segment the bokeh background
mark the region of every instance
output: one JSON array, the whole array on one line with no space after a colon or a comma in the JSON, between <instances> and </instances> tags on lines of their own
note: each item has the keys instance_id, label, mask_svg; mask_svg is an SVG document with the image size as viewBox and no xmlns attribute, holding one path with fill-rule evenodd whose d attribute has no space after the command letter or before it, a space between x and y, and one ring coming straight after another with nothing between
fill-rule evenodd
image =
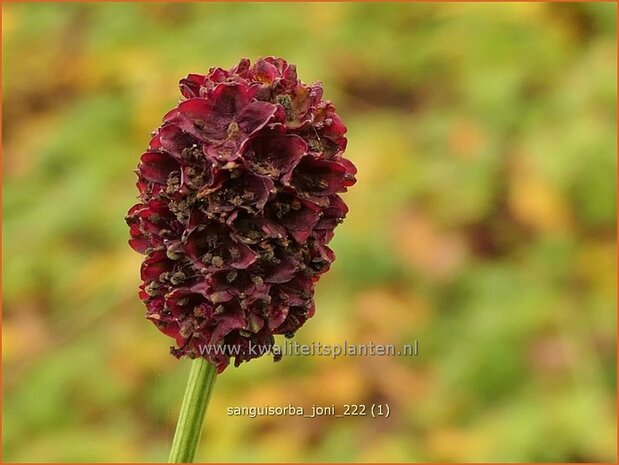
<instances>
[{"instance_id":1,"label":"bokeh background","mask_svg":"<svg viewBox=\"0 0 619 465\"><path fill-rule=\"evenodd\" d=\"M225 372L217 382L197 460L214 461L614 461L616 433L616 4L45 4L3 4L3 338L3 461L166 461L189 366L168 355L170 342L143 318L143 308L136 295L141 257L128 248L124 215L136 198L134 168L161 116L178 102L177 80L189 73L205 73L212 65L231 67L242 57L280 55L295 63L305 82L320 80L350 129L348 155L359 167L358 183L345 197L352 210L332 241L338 260L317 287L317 314L298 334L300 341L408 343L419 340L418 357L287 358L276 365L267 357ZM392 413L388 419L357 418L227 417L227 406L336 404L388 402Z\"/></svg>"}]
</instances>

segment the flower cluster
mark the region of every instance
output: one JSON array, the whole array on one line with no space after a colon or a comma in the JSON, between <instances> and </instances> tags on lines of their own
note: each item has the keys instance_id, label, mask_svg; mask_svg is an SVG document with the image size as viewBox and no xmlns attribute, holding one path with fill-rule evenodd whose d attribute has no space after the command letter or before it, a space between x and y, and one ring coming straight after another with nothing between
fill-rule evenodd
<instances>
[{"instance_id":1,"label":"flower cluster","mask_svg":"<svg viewBox=\"0 0 619 465\"><path fill-rule=\"evenodd\" d=\"M339 195L355 182L356 167L341 155L346 148L345 127L331 103L322 99L321 84L306 85L297 78L295 66L280 58L267 57L252 65L246 58L230 71L215 67L206 75L192 74L180 81L181 103L163 117L163 124L155 133L137 168L139 201L127 214L131 247L146 256L141 269L142 284L139 295L147 307L147 317L165 334L175 339L177 345L170 350L174 356L205 357L222 371L233 356L237 365L258 355L249 346L272 347L276 333L291 337L314 313L313 288L320 275L328 270L335 256L328 245L336 225L344 219L348 209Z\"/></svg>"}]
</instances>

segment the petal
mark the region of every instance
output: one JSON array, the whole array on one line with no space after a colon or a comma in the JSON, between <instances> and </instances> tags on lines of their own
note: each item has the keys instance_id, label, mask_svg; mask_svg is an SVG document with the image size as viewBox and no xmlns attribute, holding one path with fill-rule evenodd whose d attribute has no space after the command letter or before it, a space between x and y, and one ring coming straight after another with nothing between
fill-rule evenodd
<instances>
[{"instance_id":1,"label":"petal","mask_svg":"<svg viewBox=\"0 0 619 465\"><path fill-rule=\"evenodd\" d=\"M147 202L153 199L159 198L166 187L166 185L152 182L140 177L139 176L136 184L139 194L139 199L143 202Z\"/></svg>"},{"instance_id":2,"label":"petal","mask_svg":"<svg viewBox=\"0 0 619 465\"><path fill-rule=\"evenodd\" d=\"M181 153L184 148L190 147L198 141L189 134L183 131L175 124L168 123L159 128L151 140L149 145L152 150L164 150L179 160L181 159Z\"/></svg>"},{"instance_id":3,"label":"petal","mask_svg":"<svg viewBox=\"0 0 619 465\"><path fill-rule=\"evenodd\" d=\"M210 88L214 88L218 84L230 78L231 72L219 67L215 67L210 70L206 78L205 82L206 86Z\"/></svg>"},{"instance_id":4,"label":"petal","mask_svg":"<svg viewBox=\"0 0 619 465\"><path fill-rule=\"evenodd\" d=\"M141 237L136 237L129 240L128 242L132 249L139 253L145 253L147 249L152 247L151 241L145 236L139 236Z\"/></svg>"},{"instance_id":5,"label":"petal","mask_svg":"<svg viewBox=\"0 0 619 465\"><path fill-rule=\"evenodd\" d=\"M272 84L280 75L280 69L273 62L273 60L263 59L259 59L254 65L251 69L251 74L253 79L264 84Z\"/></svg>"},{"instance_id":6,"label":"petal","mask_svg":"<svg viewBox=\"0 0 619 465\"><path fill-rule=\"evenodd\" d=\"M230 239L230 231L223 225L216 221L206 220L207 222L195 228L187 237L185 241L185 248L189 256L195 260L200 260L206 253L216 253L221 250L223 244ZM222 262L223 266L223 257L218 257Z\"/></svg>"},{"instance_id":7,"label":"petal","mask_svg":"<svg viewBox=\"0 0 619 465\"><path fill-rule=\"evenodd\" d=\"M354 178L347 170L345 166L340 163L330 160L318 159L312 156L305 156L297 165L292 174L289 183L302 197L309 198L329 196L338 192L344 192L348 186L355 182Z\"/></svg>"},{"instance_id":8,"label":"petal","mask_svg":"<svg viewBox=\"0 0 619 465\"><path fill-rule=\"evenodd\" d=\"M286 320L274 331L279 334L284 334L295 333L307 320L314 312L314 302L312 300L306 304L301 306L289 306Z\"/></svg>"},{"instance_id":9,"label":"petal","mask_svg":"<svg viewBox=\"0 0 619 465\"><path fill-rule=\"evenodd\" d=\"M188 236L186 240L186 249L189 256L193 259L196 266L200 269L204 269L210 271L233 268L242 269L248 268L251 264L255 262L257 256L246 244L234 241L230 234L230 229L226 226L214 221L210 221L207 225L195 229Z\"/></svg>"},{"instance_id":10,"label":"petal","mask_svg":"<svg viewBox=\"0 0 619 465\"><path fill-rule=\"evenodd\" d=\"M144 211L144 210L148 209L148 205L141 203L139 203L131 207L126 216L126 220L128 224L134 224L138 222L140 212Z\"/></svg>"},{"instance_id":11,"label":"petal","mask_svg":"<svg viewBox=\"0 0 619 465\"><path fill-rule=\"evenodd\" d=\"M246 58L242 58L239 63L233 69L232 67L231 73L242 77L246 77L250 67L250 60Z\"/></svg>"},{"instance_id":12,"label":"petal","mask_svg":"<svg viewBox=\"0 0 619 465\"><path fill-rule=\"evenodd\" d=\"M231 266L237 269L246 269L256 261L257 255L253 252L251 248L244 244L239 242L231 242L227 246L231 258L230 265Z\"/></svg>"},{"instance_id":13,"label":"petal","mask_svg":"<svg viewBox=\"0 0 619 465\"><path fill-rule=\"evenodd\" d=\"M281 239L285 237L286 232L284 227L265 218L249 212L245 210L237 210L230 214L227 222L231 227L237 237L242 241L249 244L254 244L263 240L277 238Z\"/></svg>"},{"instance_id":14,"label":"petal","mask_svg":"<svg viewBox=\"0 0 619 465\"><path fill-rule=\"evenodd\" d=\"M150 181L161 184L165 184L171 172L179 169L179 165L173 158L166 154L155 152L146 152L141 157L141 162L138 168L141 176Z\"/></svg>"},{"instance_id":15,"label":"petal","mask_svg":"<svg viewBox=\"0 0 619 465\"><path fill-rule=\"evenodd\" d=\"M303 84L299 83L284 89L284 92L276 96L275 101L283 107L286 115L286 126L291 129L297 129L302 127L311 122L313 117L310 111L313 105L319 100L322 93L322 89L320 85L316 85L309 87Z\"/></svg>"},{"instance_id":16,"label":"petal","mask_svg":"<svg viewBox=\"0 0 619 465\"><path fill-rule=\"evenodd\" d=\"M278 112L279 108L275 105L267 102L257 101L249 104L240 112L236 118L237 123L239 128L246 137L248 137L264 127L272 118L282 119L283 115Z\"/></svg>"},{"instance_id":17,"label":"petal","mask_svg":"<svg viewBox=\"0 0 619 465\"><path fill-rule=\"evenodd\" d=\"M287 231L299 242L305 242L313 228L318 222L320 218L320 208L316 205L290 194L284 193L279 193L277 197L268 204L266 208L266 214L269 219L284 226Z\"/></svg>"},{"instance_id":18,"label":"petal","mask_svg":"<svg viewBox=\"0 0 619 465\"><path fill-rule=\"evenodd\" d=\"M252 280L252 276L247 272L243 270L224 270L214 272L210 277L211 285L214 292L226 291L229 295L237 297L240 296L244 297L253 295L257 288L257 284ZM264 289L264 285L259 286Z\"/></svg>"},{"instance_id":19,"label":"petal","mask_svg":"<svg viewBox=\"0 0 619 465\"><path fill-rule=\"evenodd\" d=\"M208 195L198 194L199 197L205 197L208 202L208 210L213 213L228 212L240 208L253 212L262 210L268 199L270 192L274 185L272 181L267 177L255 175L249 171L242 170L238 170L232 173L216 192Z\"/></svg>"},{"instance_id":20,"label":"petal","mask_svg":"<svg viewBox=\"0 0 619 465\"><path fill-rule=\"evenodd\" d=\"M239 330L244 328L247 326L247 322L245 318L244 313L237 301L236 300L224 305L222 313L218 314L215 319L216 323L216 327L212 334L210 342L212 344L218 344L226 335L235 330Z\"/></svg>"},{"instance_id":21,"label":"petal","mask_svg":"<svg viewBox=\"0 0 619 465\"><path fill-rule=\"evenodd\" d=\"M348 174L353 176L357 174L357 169L355 165L349 160L340 156L339 156L334 159L334 160L339 162L341 164L346 168Z\"/></svg>"},{"instance_id":22,"label":"petal","mask_svg":"<svg viewBox=\"0 0 619 465\"><path fill-rule=\"evenodd\" d=\"M164 116L164 121L168 123L174 123L184 131L202 140L218 140L225 139L231 120L231 115L221 113L214 108L215 102L202 98L193 98L180 103L177 108L173 109Z\"/></svg>"},{"instance_id":23,"label":"petal","mask_svg":"<svg viewBox=\"0 0 619 465\"><path fill-rule=\"evenodd\" d=\"M166 305L173 316L183 319L189 317L199 316L201 318L209 318L214 313L214 306L206 300L204 296L194 292L188 288L178 288L165 295Z\"/></svg>"},{"instance_id":24,"label":"petal","mask_svg":"<svg viewBox=\"0 0 619 465\"><path fill-rule=\"evenodd\" d=\"M206 187L212 187L215 181L215 169L211 161L209 160L202 154L203 158L198 160L191 160L191 163L183 166L181 170L181 185L193 190L200 190Z\"/></svg>"},{"instance_id":25,"label":"petal","mask_svg":"<svg viewBox=\"0 0 619 465\"><path fill-rule=\"evenodd\" d=\"M335 260L335 253L325 244L323 244L318 241L313 241L310 246L310 252L309 261L307 264L310 269L319 274L326 272L330 267L331 263Z\"/></svg>"},{"instance_id":26,"label":"petal","mask_svg":"<svg viewBox=\"0 0 619 465\"><path fill-rule=\"evenodd\" d=\"M331 103L327 101L321 101L316 107L314 125L317 128L320 138L330 140L335 146L335 153L344 151L347 144L347 139L343 136L346 132L346 127L341 119L335 111L335 109ZM328 148L325 144L323 148Z\"/></svg>"},{"instance_id":27,"label":"petal","mask_svg":"<svg viewBox=\"0 0 619 465\"><path fill-rule=\"evenodd\" d=\"M159 280L161 274L165 272L170 271L174 266L163 251L155 251L148 256L143 263L141 269L141 279L146 283Z\"/></svg>"},{"instance_id":28,"label":"petal","mask_svg":"<svg viewBox=\"0 0 619 465\"><path fill-rule=\"evenodd\" d=\"M268 318L268 326L270 330L274 330L280 326L287 318L288 314L289 307L282 303L277 304L279 305L271 305L269 309Z\"/></svg>"},{"instance_id":29,"label":"petal","mask_svg":"<svg viewBox=\"0 0 619 465\"><path fill-rule=\"evenodd\" d=\"M237 83L220 83L209 96L210 99L213 103L213 111L221 117L231 119L247 106L256 93L257 88L245 85L241 85Z\"/></svg>"},{"instance_id":30,"label":"petal","mask_svg":"<svg viewBox=\"0 0 619 465\"><path fill-rule=\"evenodd\" d=\"M307 151L307 145L303 139L296 135L282 133L284 129L280 126L273 128L264 130L249 142L243 155L243 157L248 163L252 170L259 174L266 175L272 177L278 177L283 173L290 171Z\"/></svg>"},{"instance_id":31,"label":"petal","mask_svg":"<svg viewBox=\"0 0 619 465\"><path fill-rule=\"evenodd\" d=\"M342 222L348 212L348 208L339 195L333 195L329 197L329 205L322 210L322 215L319 222L315 227L317 229L332 229Z\"/></svg>"},{"instance_id":32,"label":"petal","mask_svg":"<svg viewBox=\"0 0 619 465\"><path fill-rule=\"evenodd\" d=\"M263 278L266 283L271 283L276 284L288 282L296 275L300 268L301 260L293 255L291 251L280 247L276 247L271 254L263 255L256 264L255 268Z\"/></svg>"},{"instance_id":33,"label":"petal","mask_svg":"<svg viewBox=\"0 0 619 465\"><path fill-rule=\"evenodd\" d=\"M197 74L190 74L185 78L179 81L179 85L181 93L184 97L188 99L198 97L200 96L200 89L204 84L206 76Z\"/></svg>"},{"instance_id":34,"label":"petal","mask_svg":"<svg viewBox=\"0 0 619 465\"><path fill-rule=\"evenodd\" d=\"M312 298L313 292L313 280L303 272L299 272L288 282L278 285L277 292L282 301L289 305L302 305Z\"/></svg>"}]
</instances>

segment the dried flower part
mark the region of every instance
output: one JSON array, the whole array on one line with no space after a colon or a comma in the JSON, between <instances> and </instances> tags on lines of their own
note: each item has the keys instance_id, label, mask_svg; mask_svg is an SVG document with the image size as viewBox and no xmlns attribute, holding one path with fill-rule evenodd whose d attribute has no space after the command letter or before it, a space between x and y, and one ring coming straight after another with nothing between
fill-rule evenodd
<instances>
[{"instance_id":1,"label":"dried flower part","mask_svg":"<svg viewBox=\"0 0 619 465\"><path fill-rule=\"evenodd\" d=\"M263 354L254 348L272 346L276 334L292 335L314 314L313 287L335 258L327 244L348 210L339 194L355 183L356 167L341 155L346 147L346 128L329 101L322 100L321 84L306 85L297 78L295 66L280 58L267 57L252 65L246 58L230 71L215 67L206 75L191 74L179 82L183 101L164 116L137 168L139 201L127 214L131 247L146 256L141 269L142 284L139 295L147 307L147 316L163 333L175 339L176 345L170 352L177 357L206 357L221 372L233 357L236 365Z\"/></svg>"}]
</instances>

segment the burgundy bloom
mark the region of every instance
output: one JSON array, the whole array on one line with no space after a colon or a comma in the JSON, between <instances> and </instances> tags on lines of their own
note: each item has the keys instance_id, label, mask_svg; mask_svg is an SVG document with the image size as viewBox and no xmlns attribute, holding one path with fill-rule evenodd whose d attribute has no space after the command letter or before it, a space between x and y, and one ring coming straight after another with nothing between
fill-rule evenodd
<instances>
[{"instance_id":1,"label":"burgundy bloom","mask_svg":"<svg viewBox=\"0 0 619 465\"><path fill-rule=\"evenodd\" d=\"M137 168L139 202L127 212L131 247L146 256L141 269L140 297L145 303L148 318L164 333L176 341L171 351L174 356L205 357L221 372L233 358L236 365L266 353L274 342L274 335L292 336L314 313L313 286L336 258L328 245L335 227L345 218L348 210L339 194L355 183L356 168L342 154L346 147L345 126L330 102L323 100L321 84L306 85L297 78L295 66L280 58L268 57L251 64L247 58L231 69L213 68L207 75L191 74L179 82L183 101L163 117L163 125L155 132Z\"/></svg>"}]
</instances>

